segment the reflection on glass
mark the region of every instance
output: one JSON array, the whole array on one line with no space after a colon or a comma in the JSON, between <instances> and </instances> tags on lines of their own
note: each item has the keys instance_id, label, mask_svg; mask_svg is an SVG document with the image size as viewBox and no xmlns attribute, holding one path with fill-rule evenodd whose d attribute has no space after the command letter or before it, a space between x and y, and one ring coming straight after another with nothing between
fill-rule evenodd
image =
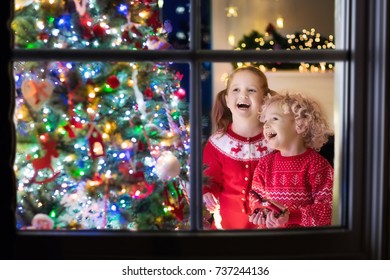
<instances>
[{"instance_id":1,"label":"reflection on glass","mask_svg":"<svg viewBox=\"0 0 390 280\"><path fill-rule=\"evenodd\" d=\"M46 48L63 49L75 48L80 49L90 48L109 49L146 50L187 49L189 40L188 36L189 30L189 1L164 1L158 0L142 1L113 1L105 0L101 1L91 0L16 0L14 18L12 22L12 29L15 35L14 47L26 49Z\"/></svg>"},{"instance_id":2,"label":"reflection on glass","mask_svg":"<svg viewBox=\"0 0 390 280\"><path fill-rule=\"evenodd\" d=\"M14 67L16 97L14 118L17 138L14 168L17 180L17 229L116 229L139 230L185 230L189 228L189 128L188 90L186 86L188 78L183 75L189 68L187 64L121 62L115 63L92 62L88 63L66 62L15 62Z\"/></svg>"},{"instance_id":3,"label":"reflection on glass","mask_svg":"<svg viewBox=\"0 0 390 280\"><path fill-rule=\"evenodd\" d=\"M299 93L306 96L315 101L320 105L322 113L326 120L331 130L335 133L321 149L320 153L336 171L336 178L334 184L332 211L333 210L332 225L339 225L340 221L338 212L340 207L340 190L338 174L339 163L335 161L335 155L334 138L338 139L340 135L337 128L338 116L337 108L335 107L336 92L336 79L337 69L334 67L329 70L322 70L315 68L307 69L303 71L297 70L275 69L271 71L263 68L259 67L264 72L270 89L283 94L287 91L291 93ZM235 63L215 63L212 65L213 73L213 87L207 93L212 96L211 103L215 104L217 93L226 88L226 79L236 68ZM214 214L209 212L204 208L205 229L215 229ZM237 203L241 203L245 212L245 204L248 200L247 196L250 187L248 184L248 189L243 189L238 193L230 195L237 195ZM239 149L239 145L232 147L224 150L226 155L231 154L234 158L240 153L244 156L245 153ZM208 127L210 133L204 136L204 145L209 136L216 131L216 124L213 118ZM249 177L254 175L247 176L244 170L240 176L238 167L234 172L234 176L241 177ZM213 114L208 111L203 111L203 118L210 118ZM204 184L208 184L210 177L208 176L204 176ZM261 62L256 62L251 65L261 65ZM241 164L245 167L245 158ZM229 160L225 160L221 164L225 164ZM228 146L233 142L224 143ZM242 140L243 145L246 140ZM245 168L250 168L250 164ZM205 129L202 131L209 131Z\"/></svg>"},{"instance_id":4,"label":"reflection on glass","mask_svg":"<svg viewBox=\"0 0 390 280\"><path fill-rule=\"evenodd\" d=\"M228 1L222 0L211 0L212 10L212 35L213 49L268 50L298 50L321 49L335 49L335 43L334 36L335 34L335 1L322 1L319 3L308 0L264 0L260 1L254 0L243 1L233 0ZM207 5L202 3L202 7Z\"/></svg>"}]
</instances>

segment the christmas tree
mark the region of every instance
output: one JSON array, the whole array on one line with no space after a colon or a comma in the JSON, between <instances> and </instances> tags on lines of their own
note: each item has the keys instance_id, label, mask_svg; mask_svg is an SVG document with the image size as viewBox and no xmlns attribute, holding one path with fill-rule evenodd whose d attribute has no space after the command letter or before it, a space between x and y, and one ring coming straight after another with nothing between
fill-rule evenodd
<instances>
[{"instance_id":1,"label":"christmas tree","mask_svg":"<svg viewBox=\"0 0 390 280\"><path fill-rule=\"evenodd\" d=\"M168 34L173 30L169 20L162 22L159 8L157 0L135 0L131 1L113 0L15 0L15 16L11 25L15 35L15 47L22 48L78 48L83 49L87 48L128 49L138 50L143 49L167 49L171 47L167 40Z\"/></svg>"},{"instance_id":2,"label":"christmas tree","mask_svg":"<svg viewBox=\"0 0 390 280\"><path fill-rule=\"evenodd\" d=\"M324 49L335 49L333 34L325 37L324 37L313 28L309 30L303 28L302 32L296 32L293 34L282 35L278 32L273 24L269 23L264 34L254 30L247 35L244 35L237 45L237 50L301 50ZM263 70L270 69L274 70L279 69L293 69L303 71L318 71L333 70L334 64L325 62L317 63L266 63L252 62L253 66L259 67ZM242 65L240 61L239 63L233 63L233 67L236 68Z\"/></svg>"},{"instance_id":3,"label":"christmas tree","mask_svg":"<svg viewBox=\"0 0 390 280\"><path fill-rule=\"evenodd\" d=\"M189 230L189 116L186 89L181 86L183 75L176 64L148 62L71 62L58 61L39 62L20 61L14 63L15 95L16 154L14 168L17 181L17 228L22 229L116 229L139 230ZM172 48L166 39L171 27L168 21L162 22L157 1L54 0L50 1L17 0L12 27L15 33L15 48L106 48L142 50Z\"/></svg>"}]
</instances>

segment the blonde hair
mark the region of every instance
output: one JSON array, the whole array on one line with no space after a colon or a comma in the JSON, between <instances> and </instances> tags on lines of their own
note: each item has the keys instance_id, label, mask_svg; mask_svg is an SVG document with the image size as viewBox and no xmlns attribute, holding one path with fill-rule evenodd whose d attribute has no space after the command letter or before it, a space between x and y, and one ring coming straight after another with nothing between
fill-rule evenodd
<instances>
[{"instance_id":1,"label":"blonde hair","mask_svg":"<svg viewBox=\"0 0 390 280\"><path fill-rule=\"evenodd\" d=\"M285 114L291 113L295 120L296 126L296 130L300 129L306 148L312 148L317 151L328 141L329 136L333 135L333 131L329 127L328 123L322 114L320 107L315 101L299 93L293 94L287 92L284 94L268 95L265 100L261 110L259 118L261 122L264 122L264 112L270 105L276 102L279 103Z\"/></svg>"},{"instance_id":2,"label":"blonde hair","mask_svg":"<svg viewBox=\"0 0 390 280\"><path fill-rule=\"evenodd\" d=\"M232 80L236 73L244 71L249 71L253 73L261 80L262 88L265 94L272 94L276 93L268 88L268 81L266 75L259 69L255 67L251 66L245 66L236 69L231 73L227 79L227 84L226 89L221 90L217 95L214 103L212 113L212 117L213 121L216 125L216 129L224 133L227 131L229 125L232 121L232 115L230 110L227 106L225 97L230 86Z\"/></svg>"}]
</instances>

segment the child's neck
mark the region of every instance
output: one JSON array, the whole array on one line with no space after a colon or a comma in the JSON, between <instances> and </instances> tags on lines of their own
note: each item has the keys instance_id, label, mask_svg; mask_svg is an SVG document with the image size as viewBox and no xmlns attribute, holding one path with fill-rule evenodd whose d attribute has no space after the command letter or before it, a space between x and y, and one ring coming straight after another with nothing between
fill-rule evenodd
<instances>
[{"instance_id":1,"label":"child's neck","mask_svg":"<svg viewBox=\"0 0 390 280\"><path fill-rule=\"evenodd\" d=\"M292 146L287 149L281 149L280 151L281 155L287 157L292 156L296 156L304 153L305 151L306 153L307 147L304 145L296 145Z\"/></svg>"},{"instance_id":2,"label":"child's neck","mask_svg":"<svg viewBox=\"0 0 390 280\"><path fill-rule=\"evenodd\" d=\"M237 134L243 137L253 137L257 135L262 132L262 127L260 123L261 122L251 123L248 121L246 122L233 122L232 125L232 130Z\"/></svg>"}]
</instances>

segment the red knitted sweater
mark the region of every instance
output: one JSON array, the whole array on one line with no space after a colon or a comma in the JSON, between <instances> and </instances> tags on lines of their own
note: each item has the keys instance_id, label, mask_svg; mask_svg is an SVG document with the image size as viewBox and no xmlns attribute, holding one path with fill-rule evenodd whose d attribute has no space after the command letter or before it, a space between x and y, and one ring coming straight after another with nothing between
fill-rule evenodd
<instances>
[{"instance_id":1,"label":"red knitted sweater","mask_svg":"<svg viewBox=\"0 0 390 280\"><path fill-rule=\"evenodd\" d=\"M312 149L308 149L304 153L296 156L286 157L282 156L279 152L272 153L260 159L255 171L252 183L252 190L259 194L262 198L274 200L286 206L290 212L290 216L286 227L291 227L302 226L306 227L330 225L332 216L333 169L326 159ZM259 202L257 196L251 195L248 201L252 211L257 208L255 204Z\"/></svg>"},{"instance_id":2,"label":"red knitted sweater","mask_svg":"<svg viewBox=\"0 0 390 280\"><path fill-rule=\"evenodd\" d=\"M218 131L211 136L204 148L203 162L206 167L204 175L208 177L208 183L204 187L204 193L209 192L213 193L220 203L220 214L222 218L222 225L223 229L246 229L257 228L257 226L250 222L248 216L250 210L248 203L248 192L252 185L252 179L258 160L271 152L265 144L265 140L262 133L255 136L246 138L234 133L230 125L225 135Z\"/></svg>"}]
</instances>

